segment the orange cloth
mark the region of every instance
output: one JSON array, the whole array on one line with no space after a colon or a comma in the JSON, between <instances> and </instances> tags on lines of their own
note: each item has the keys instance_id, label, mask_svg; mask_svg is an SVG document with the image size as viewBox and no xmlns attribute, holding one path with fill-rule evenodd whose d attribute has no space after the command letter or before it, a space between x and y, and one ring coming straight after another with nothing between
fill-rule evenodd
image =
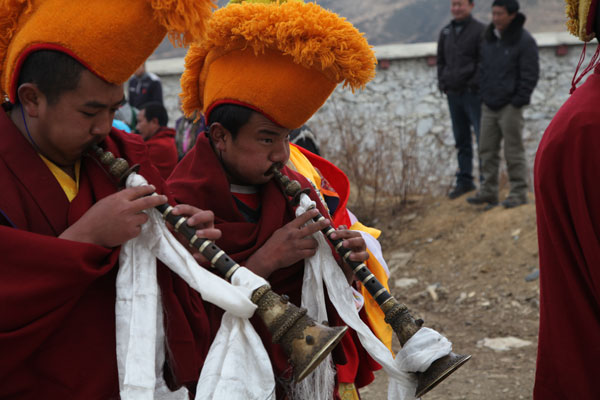
<instances>
[{"instance_id":1,"label":"orange cloth","mask_svg":"<svg viewBox=\"0 0 600 400\"><path fill-rule=\"evenodd\" d=\"M292 129L302 126L323 104L337 84L329 80L318 71L306 68L294 63L292 57L270 49L258 56L250 49L234 51L217 58L207 67L206 82L204 93L204 104L210 105L205 112L207 116L213 108L224 103L234 103L244 105L254 109L280 125ZM243 65L243 73L240 73L240 65ZM206 59L211 59L211 52Z\"/></svg>"}]
</instances>

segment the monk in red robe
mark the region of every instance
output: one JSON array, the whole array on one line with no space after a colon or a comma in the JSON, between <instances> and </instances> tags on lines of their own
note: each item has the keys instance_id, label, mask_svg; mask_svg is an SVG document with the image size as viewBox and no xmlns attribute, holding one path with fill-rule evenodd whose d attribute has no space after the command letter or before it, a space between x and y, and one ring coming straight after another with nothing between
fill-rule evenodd
<instances>
[{"instance_id":1,"label":"monk in red robe","mask_svg":"<svg viewBox=\"0 0 600 400\"><path fill-rule=\"evenodd\" d=\"M154 11L146 1L117 2L95 1L80 3L48 0L44 2L20 3L0 10L3 44L0 52L3 68L0 73L2 95L11 98L0 111L0 267L0 399L118 399L119 395L115 337L115 283L120 245L138 234L147 217L142 211L166 203L166 195L146 196L153 192L166 193L164 182L148 159L146 148L140 138L110 129L114 113L123 101L123 82L163 39L167 29L154 21ZM118 191L118 184L89 150L92 145L98 145L133 164L139 164L141 173L152 185ZM181 205L178 213L192 216L189 222L204 227L204 237L218 237L218 232L211 227L212 214ZM161 284L166 304L177 301L168 288L179 283L168 271L161 271ZM140 27L135 33L144 46L134 46L120 34L128 35L132 25ZM106 46L117 59L127 59L132 64L107 62ZM197 3L197 11L210 10L207 3ZM109 16L111 29L105 29Z\"/></svg>"},{"instance_id":2,"label":"monk in red robe","mask_svg":"<svg viewBox=\"0 0 600 400\"><path fill-rule=\"evenodd\" d=\"M159 171L162 177L166 180L173 170L178 161L178 157L175 139L175 129L167 127L168 119L168 115L166 109L161 103L154 102L143 105L139 111L137 117L137 124L136 128L147 146L150 160Z\"/></svg>"},{"instance_id":3,"label":"monk in red robe","mask_svg":"<svg viewBox=\"0 0 600 400\"><path fill-rule=\"evenodd\" d=\"M534 172L540 267L540 318L537 365L534 392L534 399L600 399L599 371L598 362L600 358L600 184L600 159L597 154L600 147L600 119L597 114L600 101L600 67L596 66L593 73L581 87L577 88L558 112L545 132L537 152ZM572 19L570 26L579 29L574 32L586 41L596 36L600 14L596 0L571 4L581 6L579 15L588 15L584 21Z\"/></svg>"},{"instance_id":4,"label":"monk in red robe","mask_svg":"<svg viewBox=\"0 0 600 400\"><path fill-rule=\"evenodd\" d=\"M293 210L281 189L272 179L273 164L284 165L289 155L288 129L278 126L262 115L248 109L240 112L250 116L249 120L233 134L219 122L219 115L241 107L224 105L211 113L210 140L204 135L200 136L194 148L179 164L169 180L169 186L177 202L189 204L199 208L210 209L215 213L215 225L222 233L222 238L216 243L234 260L267 279L276 293L289 295L291 303L300 304L305 258L315 254L317 246L316 240L306 237L327 226L329 221L302 226L317 214L314 210L296 218ZM361 387L371 382L373 378L371 371L378 368L352 334L347 334L342 341L344 356L338 358L338 378ZM254 323L271 358L276 375L280 381L290 378L291 369L286 357L278 345L272 345L269 331L257 319ZM354 251L351 259L364 261L367 257L364 241L357 232L350 231L340 231L336 234L345 239L344 245ZM211 320L212 335L216 334L222 314L221 310L206 304ZM311 188L310 184L303 176L284 167L283 172L291 178L300 181L304 187ZM331 325L343 324L331 305L327 304ZM318 198L312 195L323 215L328 215ZM279 386L280 396L283 396L283 387ZM347 271L349 278L352 271Z\"/></svg>"},{"instance_id":5,"label":"monk in red robe","mask_svg":"<svg viewBox=\"0 0 600 400\"><path fill-rule=\"evenodd\" d=\"M203 112L209 131L199 136L196 145L178 164L168 182L176 201L211 209L215 215L215 226L224 232L217 245L236 261L267 279L275 292L288 295L292 303L301 304L304 260L317 252L317 241L309 236L330 224L329 220L303 226L317 214L314 209L297 218L281 188L273 180L273 168L282 168L283 173L298 181L306 188L313 187L303 176L285 167L290 155L289 135L292 130L303 125L327 99L338 84L343 82L353 88L360 88L374 75L375 57L364 37L347 21L313 3L250 1L231 3L215 12L211 18L205 38L191 47L186 58L186 68L182 77L182 107L186 115ZM373 381L372 371L379 368L362 347L353 331L348 331L333 357L336 367L336 398L358 399L357 389ZM291 384L291 368L280 347L272 344L271 334L259 321L253 321L269 355L276 378L277 398L291 396L297 387ZM351 251L351 260L364 261L369 257L361 233L344 229L335 233ZM221 319L221 311L205 304L213 336ZM330 325L344 324L327 299L325 305ZM329 216L313 189L313 199L322 215ZM352 277L351 269L337 258L350 282ZM198 367L202 368L203 354L197 350ZM193 309L181 314L193 315Z\"/></svg>"}]
</instances>

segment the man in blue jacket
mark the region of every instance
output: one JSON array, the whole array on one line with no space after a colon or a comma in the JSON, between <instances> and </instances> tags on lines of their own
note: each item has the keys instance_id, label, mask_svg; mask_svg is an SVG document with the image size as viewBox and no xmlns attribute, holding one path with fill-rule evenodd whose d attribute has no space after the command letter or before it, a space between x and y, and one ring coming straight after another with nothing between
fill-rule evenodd
<instances>
[{"instance_id":1,"label":"man in blue jacket","mask_svg":"<svg viewBox=\"0 0 600 400\"><path fill-rule=\"evenodd\" d=\"M523 108L530 103L530 98L539 78L539 66L537 45L530 33L523 28L525 17L519 10L519 3L515 0L494 0L492 7L492 22L486 29L480 50L480 92L483 104L482 109L481 134L479 146L483 179L480 190L474 197L466 198L469 203L477 205L485 204L488 209L498 204L498 177L501 142L504 138L504 152L510 184L510 192L502 204L506 208L512 208L527 203L527 165L522 137L523 123Z\"/></svg>"},{"instance_id":2,"label":"man in blue jacket","mask_svg":"<svg viewBox=\"0 0 600 400\"><path fill-rule=\"evenodd\" d=\"M479 140L481 112L481 102L478 85L478 72L479 46L485 25L472 17L471 13L474 6L473 0L451 0L451 11L453 19L440 33L437 49L437 66L438 84L440 91L447 95L448 102L457 152L458 168L456 175L456 184L454 188L448 195L451 200L475 189L473 174L473 151L471 126L478 142Z\"/></svg>"}]
</instances>

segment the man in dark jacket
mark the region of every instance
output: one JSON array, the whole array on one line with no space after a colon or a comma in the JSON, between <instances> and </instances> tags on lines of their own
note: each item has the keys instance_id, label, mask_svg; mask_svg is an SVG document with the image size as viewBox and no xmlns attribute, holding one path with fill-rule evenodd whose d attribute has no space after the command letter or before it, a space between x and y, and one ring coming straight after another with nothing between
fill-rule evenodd
<instances>
[{"instance_id":1,"label":"man in dark jacket","mask_svg":"<svg viewBox=\"0 0 600 400\"><path fill-rule=\"evenodd\" d=\"M145 62L137 69L131 78L128 83L128 101L131 106L139 110L142 105L151 102L158 102L163 104L162 84L159 77L152 73L146 71Z\"/></svg>"},{"instance_id":2,"label":"man in dark jacket","mask_svg":"<svg viewBox=\"0 0 600 400\"><path fill-rule=\"evenodd\" d=\"M452 123L453 132L458 153L458 170L456 174L456 186L448 195L451 200L475 189L473 174L473 152L471 126L479 142L481 107L481 101L479 96L477 67L479 54L479 45L485 26L470 15L474 5L473 0L451 0L451 12L454 19L446 26L442 30L439 37L437 52L438 83L440 90L447 95L448 102Z\"/></svg>"},{"instance_id":3,"label":"man in dark jacket","mask_svg":"<svg viewBox=\"0 0 600 400\"><path fill-rule=\"evenodd\" d=\"M518 12L520 6L516 0L495 0L492 5L492 22L486 29L480 50L480 92L483 101L480 144L479 149L482 169L483 181L479 192L475 197L466 198L469 203L478 205L487 204L486 208L490 208L498 204L498 175L500 158L499 154L502 140L504 137L504 151L510 184L510 192L502 204L506 208L512 208L526 203L528 190L525 152L522 138L523 120L523 107L529 104L531 95L537 83L539 75L538 47L530 33L523 28L525 16Z\"/></svg>"}]
</instances>

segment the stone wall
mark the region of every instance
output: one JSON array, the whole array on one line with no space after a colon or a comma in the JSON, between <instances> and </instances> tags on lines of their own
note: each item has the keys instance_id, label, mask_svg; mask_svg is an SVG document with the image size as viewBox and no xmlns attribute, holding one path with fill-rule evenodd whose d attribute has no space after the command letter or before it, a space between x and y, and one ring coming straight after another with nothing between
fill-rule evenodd
<instances>
[{"instance_id":1,"label":"stone wall","mask_svg":"<svg viewBox=\"0 0 600 400\"><path fill-rule=\"evenodd\" d=\"M353 94L349 89L338 87L332 96L309 122L321 142L325 156L340 164L345 170L354 167L349 159L354 154L356 162L375 164L379 155L387 168L379 168L379 175L383 174L383 183L388 182L392 178L386 174L404 168L414 175L412 191L422 188L445 190L452 185L456 166L454 144L446 99L437 89L435 59L436 43L379 46L375 48L379 63L375 79L366 86L365 90ZM563 33L535 34L540 50L541 76L533 95L531 105L526 108L524 139L526 144L528 164L532 166L538 144L545 129L560 106L568 97L571 81L583 47L575 38ZM171 124L181 114L178 110L179 76L183 65L181 60L161 60L148 63L148 69L159 74L163 81L166 104L172 117ZM595 50L595 45L588 47L586 63ZM376 184L367 180L366 184Z\"/></svg>"}]
</instances>

